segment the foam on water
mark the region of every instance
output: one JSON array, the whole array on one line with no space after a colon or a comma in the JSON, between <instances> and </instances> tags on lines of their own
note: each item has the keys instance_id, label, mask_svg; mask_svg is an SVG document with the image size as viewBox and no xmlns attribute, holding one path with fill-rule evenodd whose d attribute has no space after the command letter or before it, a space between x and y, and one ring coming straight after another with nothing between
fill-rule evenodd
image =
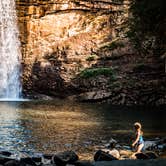
<instances>
[{"instance_id":1,"label":"foam on water","mask_svg":"<svg viewBox=\"0 0 166 166\"><path fill-rule=\"evenodd\" d=\"M0 0L0 98L5 98L9 100L16 99L18 100L21 96L21 89L22 91L20 80L21 67L20 63L21 55L20 48L20 44L18 36L19 34L17 24L17 17L15 7L15 0Z\"/></svg>"},{"instance_id":2,"label":"foam on water","mask_svg":"<svg viewBox=\"0 0 166 166\"><path fill-rule=\"evenodd\" d=\"M0 102L17 102L28 101L32 101L30 99L16 98L0 98Z\"/></svg>"}]
</instances>

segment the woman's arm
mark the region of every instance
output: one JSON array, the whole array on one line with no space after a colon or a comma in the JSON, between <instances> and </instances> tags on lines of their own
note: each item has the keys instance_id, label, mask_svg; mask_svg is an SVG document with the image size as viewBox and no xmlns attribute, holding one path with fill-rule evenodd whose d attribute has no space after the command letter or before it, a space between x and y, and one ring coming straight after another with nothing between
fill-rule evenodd
<instances>
[{"instance_id":1,"label":"woman's arm","mask_svg":"<svg viewBox=\"0 0 166 166\"><path fill-rule=\"evenodd\" d=\"M139 141L140 133L141 132L138 132L135 140L132 144L133 148L138 141Z\"/></svg>"}]
</instances>

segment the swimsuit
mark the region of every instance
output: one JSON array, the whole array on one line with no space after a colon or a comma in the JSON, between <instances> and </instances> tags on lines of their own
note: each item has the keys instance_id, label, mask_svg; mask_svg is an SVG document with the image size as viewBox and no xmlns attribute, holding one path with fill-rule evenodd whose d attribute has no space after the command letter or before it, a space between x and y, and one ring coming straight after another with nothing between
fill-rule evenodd
<instances>
[{"instance_id":1,"label":"swimsuit","mask_svg":"<svg viewBox=\"0 0 166 166\"><path fill-rule=\"evenodd\" d=\"M140 136L137 144L140 145L140 144L144 144L143 136L141 134Z\"/></svg>"}]
</instances>

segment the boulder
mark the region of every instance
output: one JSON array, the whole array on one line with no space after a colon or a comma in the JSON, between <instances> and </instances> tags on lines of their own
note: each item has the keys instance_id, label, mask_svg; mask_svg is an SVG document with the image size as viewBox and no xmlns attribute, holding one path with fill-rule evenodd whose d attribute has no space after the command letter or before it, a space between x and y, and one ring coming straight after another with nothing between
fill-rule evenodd
<instances>
[{"instance_id":1,"label":"boulder","mask_svg":"<svg viewBox=\"0 0 166 166\"><path fill-rule=\"evenodd\" d=\"M120 154L118 150L117 149L113 149L109 151L109 154L113 156L118 159L120 158Z\"/></svg>"},{"instance_id":2,"label":"boulder","mask_svg":"<svg viewBox=\"0 0 166 166\"><path fill-rule=\"evenodd\" d=\"M27 165L36 166L36 163L31 159L33 158L27 157L23 158L21 158L20 161L20 163L24 165L24 164Z\"/></svg>"},{"instance_id":3,"label":"boulder","mask_svg":"<svg viewBox=\"0 0 166 166\"><path fill-rule=\"evenodd\" d=\"M119 150L120 156L123 158L130 158L132 156L133 152L130 150Z\"/></svg>"},{"instance_id":4,"label":"boulder","mask_svg":"<svg viewBox=\"0 0 166 166\"><path fill-rule=\"evenodd\" d=\"M32 159L34 162L38 162L38 163L42 161L42 158L40 157L32 157Z\"/></svg>"},{"instance_id":5,"label":"boulder","mask_svg":"<svg viewBox=\"0 0 166 166\"><path fill-rule=\"evenodd\" d=\"M136 153L135 155L136 159L143 159L141 160L149 159L148 155L147 155L144 153Z\"/></svg>"},{"instance_id":6,"label":"boulder","mask_svg":"<svg viewBox=\"0 0 166 166\"><path fill-rule=\"evenodd\" d=\"M151 152L150 150L150 152L140 153L135 154L137 160L138 159L145 159L143 160L148 159L154 159L158 158L158 156L155 152Z\"/></svg>"},{"instance_id":7,"label":"boulder","mask_svg":"<svg viewBox=\"0 0 166 166\"><path fill-rule=\"evenodd\" d=\"M103 150L99 150L95 153L94 158L94 160L97 161L106 161L119 160L117 158L110 154L108 153L110 152L101 151Z\"/></svg>"},{"instance_id":8,"label":"boulder","mask_svg":"<svg viewBox=\"0 0 166 166\"><path fill-rule=\"evenodd\" d=\"M19 166L20 164L20 162L16 160L11 160L7 162L3 165L6 166ZM21 166L23 166L22 164Z\"/></svg>"},{"instance_id":9,"label":"boulder","mask_svg":"<svg viewBox=\"0 0 166 166\"><path fill-rule=\"evenodd\" d=\"M112 94L113 93L103 90L98 90L100 91L95 91L82 93L80 94L76 97L77 99L75 100L84 101L98 101L109 98Z\"/></svg>"},{"instance_id":10,"label":"boulder","mask_svg":"<svg viewBox=\"0 0 166 166\"><path fill-rule=\"evenodd\" d=\"M115 139L111 138L107 147L110 149L115 148L115 147L117 143L117 141Z\"/></svg>"},{"instance_id":11,"label":"boulder","mask_svg":"<svg viewBox=\"0 0 166 166\"><path fill-rule=\"evenodd\" d=\"M2 165L11 160L14 160L6 157L0 156L0 164L2 164Z\"/></svg>"},{"instance_id":12,"label":"boulder","mask_svg":"<svg viewBox=\"0 0 166 166\"><path fill-rule=\"evenodd\" d=\"M64 166L68 163L69 164L71 164L77 161L79 157L78 156L74 151L64 151L66 152L61 152L54 155L52 159L52 162L58 166Z\"/></svg>"},{"instance_id":13,"label":"boulder","mask_svg":"<svg viewBox=\"0 0 166 166\"><path fill-rule=\"evenodd\" d=\"M159 157L155 152L150 152L152 151L144 153L150 158L148 159L155 159Z\"/></svg>"},{"instance_id":14,"label":"boulder","mask_svg":"<svg viewBox=\"0 0 166 166\"><path fill-rule=\"evenodd\" d=\"M53 156L53 154L43 154L43 157L46 159L51 160Z\"/></svg>"}]
</instances>

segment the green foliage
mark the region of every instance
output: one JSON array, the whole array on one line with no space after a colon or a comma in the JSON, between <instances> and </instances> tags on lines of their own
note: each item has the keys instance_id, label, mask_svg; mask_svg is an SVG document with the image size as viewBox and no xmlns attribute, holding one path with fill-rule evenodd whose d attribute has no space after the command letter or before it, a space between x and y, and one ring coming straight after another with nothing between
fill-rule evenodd
<instances>
[{"instance_id":1,"label":"green foliage","mask_svg":"<svg viewBox=\"0 0 166 166\"><path fill-rule=\"evenodd\" d=\"M107 76L113 78L111 79L115 79L115 73L113 69L111 68L93 68L91 69L86 69L81 72L80 75L81 78L88 78L95 77L101 75Z\"/></svg>"},{"instance_id":2,"label":"green foliage","mask_svg":"<svg viewBox=\"0 0 166 166\"><path fill-rule=\"evenodd\" d=\"M163 35L165 34L166 25L166 21L165 17L166 13L165 7L166 5L166 1L164 0L133 0L131 6L130 11L132 14L132 18L129 19L129 25L130 29L127 34L135 46L136 49L145 54L151 49L157 50L157 53L160 54L163 50L162 45L163 47L165 38ZM150 39L151 37L155 37L154 38Z\"/></svg>"}]
</instances>

